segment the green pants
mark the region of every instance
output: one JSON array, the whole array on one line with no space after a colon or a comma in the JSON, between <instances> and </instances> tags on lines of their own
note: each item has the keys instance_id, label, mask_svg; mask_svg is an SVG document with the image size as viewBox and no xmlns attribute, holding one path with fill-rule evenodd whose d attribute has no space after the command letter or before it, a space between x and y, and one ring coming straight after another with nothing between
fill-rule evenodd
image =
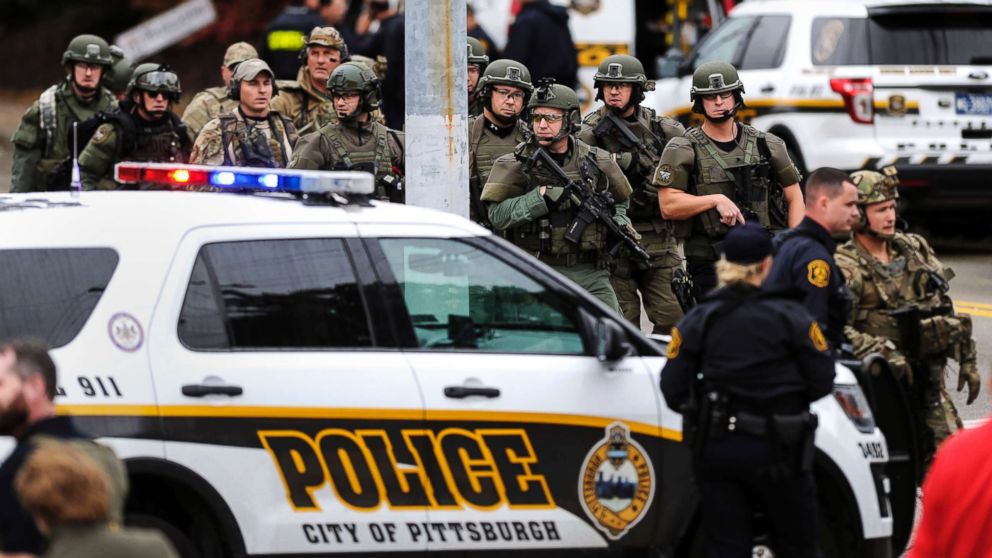
<instances>
[{"instance_id":1,"label":"green pants","mask_svg":"<svg viewBox=\"0 0 992 558\"><path fill-rule=\"evenodd\" d=\"M592 264L580 264L567 267L552 266L555 270L574 282L613 309L619 314L621 313L616 294L610 281L610 275L607 270L598 268Z\"/></svg>"},{"instance_id":2,"label":"green pants","mask_svg":"<svg viewBox=\"0 0 992 558\"><path fill-rule=\"evenodd\" d=\"M937 447L952 434L964 426L946 388L945 382L946 366L946 360L940 360L927 362L930 383L926 393L925 421L928 432L923 433L924 448L927 455L927 468Z\"/></svg>"},{"instance_id":3,"label":"green pants","mask_svg":"<svg viewBox=\"0 0 992 558\"><path fill-rule=\"evenodd\" d=\"M675 267L659 267L643 270L633 270L629 278L622 278L615 275L610 278L624 317L640 329L640 311L642 300L647 316L653 327L652 333L668 335L671 329L683 315L681 308L671 289L671 282Z\"/></svg>"}]
</instances>

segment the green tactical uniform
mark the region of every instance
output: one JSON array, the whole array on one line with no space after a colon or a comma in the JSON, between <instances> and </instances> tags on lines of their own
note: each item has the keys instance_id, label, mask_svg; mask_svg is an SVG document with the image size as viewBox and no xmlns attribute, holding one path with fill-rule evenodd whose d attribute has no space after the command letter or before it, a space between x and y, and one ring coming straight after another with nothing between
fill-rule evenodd
<instances>
[{"instance_id":1,"label":"green tactical uniform","mask_svg":"<svg viewBox=\"0 0 992 558\"><path fill-rule=\"evenodd\" d=\"M291 121L272 110L266 119L246 118L237 108L233 112L221 116L210 121L199 134L190 157L190 163L204 165L285 168L292 159L293 149L299 138Z\"/></svg>"},{"instance_id":2,"label":"green tactical uniform","mask_svg":"<svg viewBox=\"0 0 992 558\"><path fill-rule=\"evenodd\" d=\"M482 201L489 204L489 218L495 229L507 231L507 239L571 279L619 313L619 305L605 266L606 229L598 223L590 224L583 233L579 243L573 244L565 240L566 227L573 221L579 210L569 201L565 201L553 212L539 192L539 186L559 186L557 180L542 168L525 169L518 157L527 158L534 148L532 144L520 144L517 154L508 154L497 159L481 195ZM628 181L609 153L572 139L564 161L560 165L570 178L588 181L596 191L609 191L618 203L616 221L626 225L625 204L632 191Z\"/></svg>"},{"instance_id":3,"label":"green tactical uniform","mask_svg":"<svg viewBox=\"0 0 992 558\"><path fill-rule=\"evenodd\" d=\"M649 182L657 161L632 156L632 151L624 149L616 138L610 135L595 135L594 131L610 109L604 106L585 117L578 138L584 142L624 156L617 158L622 167L626 164L625 173L633 188L633 193L627 213L634 229L641 237L639 242L651 256L650 262L643 266L629 257L619 256L614 263L611 278L624 317L639 327L641 298L655 334L667 334L683 314L677 300L672 292L671 283L674 270L681 265L679 242L674 234L670 223L662 219L660 214L657 188ZM654 144L660 154L668 140L682 136L684 129L677 121L667 117L658 117L651 108L637 106L634 115L623 123L645 144Z\"/></svg>"},{"instance_id":4,"label":"green tactical uniform","mask_svg":"<svg viewBox=\"0 0 992 558\"><path fill-rule=\"evenodd\" d=\"M195 142L199 134L208 122L222 115L234 111L238 106L238 102L228 98L228 89L224 87L211 87L196 94L184 110L181 121L185 124L191 143Z\"/></svg>"},{"instance_id":5,"label":"green tactical uniform","mask_svg":"<svg viewBox=\"0 0 992 558\"><path fill-rule=\"evenodd\" d=\"M122 529L116 525L99 523L95 524L67 524L53 526L49 546L42 558L76 558L82 556L99 556L103 558L131 558L138 556L145 558L178 558L176 551L164 536L157 531L131 528Z\"/></svg>"},{"instance_id":6,"label":"green tactical uniform","mask_svg":"<svg viewBox=\"0 0 992 558\"><path fill-rule=\"evenodd\" d=\"M361 99L355 111L333 124L325 124L315 132L302 136L297 146L289 168L316 170L365 170L374 174L376 186L375 198L388 201L403 202L405 194L403 190L401 177L404 166L404 142L403 133L389 128L378 122L366 120L381 101L380 83L372 71L365 65L353 62L346 62L334 70L328 80L327 85L332 94L357 92Z\"/></svg>"},{"instance_id":7,"label":"green tactical uniform","mask_svg":"<svg viewBox=\"0 0 992 558\"><path fill-rule=\"evenodd\" d=\"M316 130L324 125L337 123L338 119L331 100L320 91L312 84L308 68L304 66L299 69L296 81L282 80L276 81L280 93L273 98L270 104L270 108L291 119L299 133L305 134Z\"/></svg>"},{"instance_id":8,"label":"green tactical uniform","mask_svg":"<svg viewBox=\"0 0 992 558\"><path fill-rule=\"evenodd\" d=\"M62 189L66 186L49 186L49 174L59 165L72 157L72 135L73 123L83 122L116 105L116 101L109 91L101 89L90 103L84 103L73 93L69 77L61 83L51 87L41 94L41 98L30 106L23 116L20 124L10 140L14 146L11 192L45 191L51 189ZM43 111L47 116L44 124L42 117Z\"/></svg>"},{"instance_id":9,"label":"green tactical uniform","mask_svg":"<svg viewBox=\"0 0 992 558\"><path fill-rule=\"evenodd\" d=\"M739 124L737 144L729 151L724 151L698 127L690 128L682 137L671 140L666 147L651 182L658 187L671 187L697 195L723 194L740 207L746 220L752 211L762 226L772 231L787 228L784 220L774 218L771 205L782 201L782 188L799 182L802 176L789 157L785 143L775 135L762 132L749 125ZM721 223L719 213L713 208L676 226L676 234L684 239L684 250L686 257L716 261L717 256L714 246L730 229ZM743 176L752 172L751 200L741 200L733 177Z\"/></svg>"}]
</instances>

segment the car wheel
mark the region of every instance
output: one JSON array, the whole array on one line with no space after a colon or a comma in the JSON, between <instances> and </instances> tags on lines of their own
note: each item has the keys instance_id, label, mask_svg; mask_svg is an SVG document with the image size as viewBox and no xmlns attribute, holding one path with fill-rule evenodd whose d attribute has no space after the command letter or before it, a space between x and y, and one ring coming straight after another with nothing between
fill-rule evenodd
<instances>
[{"instance_id":1,"label":"car wheel","mask_svg":"<svg viewBox=\"0 0 992 558\"><path fill-rule=\"evenodd\" d=\"M153 530L159 532L167 538L181 558L201 558L200 554L192 542L187 535L170 523L158 517L151 515L139 513L128 514L125 519L125 526Z\"/></svg>"}]
</instances>

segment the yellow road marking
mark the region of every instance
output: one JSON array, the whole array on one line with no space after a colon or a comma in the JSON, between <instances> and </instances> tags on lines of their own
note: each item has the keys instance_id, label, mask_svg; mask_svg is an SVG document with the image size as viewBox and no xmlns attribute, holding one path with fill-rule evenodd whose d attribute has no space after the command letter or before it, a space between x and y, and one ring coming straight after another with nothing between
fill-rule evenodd
<instances>
[{"instance_id":1,"label":"yellow road marking","mask_svg":"<svg viewBox=\"0 0 992 558\"><path fill-rule=\"evenodd\" d=\"M955 306L960 306L980 308L990 310L992 310L992 304L988 303L977 302L961 301L954 301Z\"/></svg>"}]
</instances>

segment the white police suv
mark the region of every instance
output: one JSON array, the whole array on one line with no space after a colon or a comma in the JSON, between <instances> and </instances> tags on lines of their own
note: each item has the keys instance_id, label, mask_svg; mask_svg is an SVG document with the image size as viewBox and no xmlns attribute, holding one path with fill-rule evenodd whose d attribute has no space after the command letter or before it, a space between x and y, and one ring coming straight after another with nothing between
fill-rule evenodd
<instances>
[{"instance_id":1,"label":"white police suv","mask_svg":"<svg viewBox=\"0 0 992 558\"><path fill-rule=\"evenodd\" d=\"M514 247L466 220L436 211L369 201L371 175L120 164L119 180L265 192L250 194L152 191L0 195L0 337L34 335L48 340L60 370L58 410L114 447L127 464L132 484L126 512L131 522L162 528L187 558L429 552L545 554L699 556L698 508L678 414L667 408L658 388L664 350L575 285ZM887 556L893 527L884 472L889 450L851 370L838 366L835 393L814 404L820 419L816 468L824 521L823 538L829 557Z\"/></svg>"},{"instance_id":2,"label":"white police suv","mask_svg":"<svg viewBox=\"0 0 992 558\"><path fill-rule=\"evenodd\" d=\"M985 0L747 0L734 8L729 18L707 35L687 58L666 58L662 78L649 102L659 110L689 122L691 73L702 63L715 60L731 62L740 69L747 107L739 115L761 129L776 134L786 142L797 164L806 171L827 165L849 171L897 166L908 211L932 213L992 209L992 191L987 178L992 169L992 4Z\"/></svg>"}]
</instances>

